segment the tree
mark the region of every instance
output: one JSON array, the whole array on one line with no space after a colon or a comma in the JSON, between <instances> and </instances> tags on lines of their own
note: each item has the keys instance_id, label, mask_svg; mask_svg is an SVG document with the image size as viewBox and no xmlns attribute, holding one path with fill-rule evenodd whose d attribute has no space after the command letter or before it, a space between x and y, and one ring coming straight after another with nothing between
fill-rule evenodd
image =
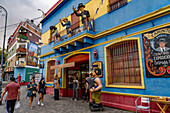
<instances>
[{"instance_id":1,"label":"tree","mask_svg":"<svg viewBox=\"0 0 170 113\"><path fill-rule=\"evenodd\" d=\"M6 60L6 53L4 51L3 63L4 64ZM0 63L1 63L2 51L1 49L0 52Z\"/></svg>"}]
</instances>

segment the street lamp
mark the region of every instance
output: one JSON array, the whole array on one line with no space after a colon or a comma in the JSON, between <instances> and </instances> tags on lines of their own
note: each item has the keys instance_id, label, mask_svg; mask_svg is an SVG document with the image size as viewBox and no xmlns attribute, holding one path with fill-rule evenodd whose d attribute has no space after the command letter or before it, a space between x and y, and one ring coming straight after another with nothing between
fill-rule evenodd
<instances>
[{"instance_id":1,"label":"street lamp","mask_svg":"<svg viewBox=\"0 0 170 113\"><path fill-rule=\"evenodd\" d=\"M7 15L8 15L7 11L4 7L0 6L0 9L3 9L5 13L5 25L4 34L3 47L2 52L1 63L0 76L0 81L2 76L3 63L4 51L5 47L5 43L6 33L7 19Z\"/></svg>"},{"instance_id":2,"label":"street lamp","mask_svg":"<svg viewBox=\"0 0 170 113\"><path fill-rule=\"evenodd\" d=\"M44 14L42 16L44 19L45 15L44 11L41 10L42 9L38 9L38 11L40 11Z\"/></svg>"}]
</instances>

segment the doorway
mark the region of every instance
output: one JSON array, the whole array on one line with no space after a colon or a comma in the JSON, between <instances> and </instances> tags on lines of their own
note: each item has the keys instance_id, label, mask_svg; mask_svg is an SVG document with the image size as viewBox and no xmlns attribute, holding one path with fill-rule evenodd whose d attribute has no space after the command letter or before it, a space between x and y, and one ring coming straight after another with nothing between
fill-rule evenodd
<instances>
[{"instance_id":1,"label":"doorway","mask_svg":"<svg viewBox=\"0 0 170 113\"><path fill-rule=\"evenodd\" d=\"M65 96L69 97L72 97L73 95L73 82L74 76L76 76L79 82L79 84L78 97L80 98L84 97L85 93L85 78L89 76L89 54L77 54L79 55L75 55L70 57L66 60L67 63L71 62L75 62L75 67L71 67L66 69L66 93L67 95Z\"/></svg>"}]
</instances>

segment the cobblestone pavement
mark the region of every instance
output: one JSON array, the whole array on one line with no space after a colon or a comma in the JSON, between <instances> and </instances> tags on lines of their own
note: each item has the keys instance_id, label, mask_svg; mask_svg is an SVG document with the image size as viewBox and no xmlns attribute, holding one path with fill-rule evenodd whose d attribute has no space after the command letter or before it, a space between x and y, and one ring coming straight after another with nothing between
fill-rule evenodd
<instances>
[{"instance_id":1,"label":"cobblestone pavement","mask_svg":"<svg viewBox=\"0 0 170 113\"><path fill-rule=\"evenodd\" d=\"M45 106L38 106L37 103L39 95L34 99L33 104L33 108L32 110L29 106L29 102L28 98L24 97L26 96L26 90L25 86L22 86L21 89L21 106L19 110L14 113L91 113L90 109L89 108L88 103L82 103L82 100L74 101L67 97L61 97L60 100L56 101L53 100L52 95L45 95L44 102ZM104 106L104 111L100 112L103 113L132 113L130 112L121 110L113 108L105 107ZM4 102L5 98L4 96L3 105L0 106L0 113L5 113L5 104ZM96 112L91 112L93 113L95 113ZM99 113L98 111L97 113Z\"/></svg>"}]
</instances>

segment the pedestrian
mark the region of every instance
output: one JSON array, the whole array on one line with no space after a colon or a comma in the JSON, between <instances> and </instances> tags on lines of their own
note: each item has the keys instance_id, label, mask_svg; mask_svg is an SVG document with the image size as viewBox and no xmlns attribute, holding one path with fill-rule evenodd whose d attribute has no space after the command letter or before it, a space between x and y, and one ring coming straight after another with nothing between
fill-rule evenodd
<instances>
[{"instance_id":1,"label":"pedestrian","mask_svg":"<svg viewBox=\"0 0 170 113\"><path fill-rule=\"evenodd\" d=\"M5 106L6 113L14 113L14 109L17 98L18 96L18 101L20 101L20 88L19 84L15 83L15 78L13 77L10 78L10 83L6 86L2 94L0 101L2 101L5 94L7 91L7 95L5 100L6 104L5 103L6 107Z\"/></svg>"},{"instance_id":2,"label":"pedestrian","mask_svg":"<svg viewBox=\"0 0 170 113\"><path fill-rule=\"evenodd\" d=\"M89 87L89 85L87 81L85 81L85 97L83 102L88 102L90 98Z\"/></svg>"},{"instance_id":3,"label":"pedestrian","mask_svg":"<svg viewBox=\"0 0 170 113\"><path fill-rule=\"evenodd\" d=\"M56 73L55 78L56 80L54 84L55 86L55 93L54 100L59 100L59 87L60 81L57 74Z\"/></svg>"},{"instance_id":4,"label":"pedestrian","mask_svg":"<svg viewBox=\"0 0 170 113\"><path fill-rule=\"evenodd\" d=\"M0 97L1 99L2 87L2 81L0 81ZM0 105L2 105L2 101L0 101Z\"/></svg>"},{"instance_id":5,"label":"pedestrian","mask_svg":"<svg viewBox=\"0 0 170 113\"><path fill-rule=\"evenodd\" d=\"M45 85L46 84L43 77L42 79L41 77L41 79L38 85L38 92L40 96L39 98L38 105L42 104L40 105L43 106L44 106L43 101L44 95L46 94ZM41 102L40 103L40 101L41 101Z\"/></svg>"},{"instance_id":6,"label":"pedestrian","mask_svg":"<svg viewBox=\"0 0 170 113\"><path fill-rule=\"evenodd\" d=\"M29 97L29 104L31 108L32 110L32 107L33 109L32 104L34 97L36 97L37 84L36 84L34 79L33 78L29 81L31 81L27 86L28 92L27 93L27 97Z\"/></svg>"},{"instance_id":7,"label":"pedestrian","mask_svg":"<svg viewBox=\"0 0 170 113\"><path fill-rule=\"evenodd\" d=\"M78 99L78 91L79 85L79 81L78 81L76 76L74 76L73 85L73 95L72 100L74 100L75 96L76 93L76 97L75 101L79 100Z\"/></svg>"}]
</instances>

